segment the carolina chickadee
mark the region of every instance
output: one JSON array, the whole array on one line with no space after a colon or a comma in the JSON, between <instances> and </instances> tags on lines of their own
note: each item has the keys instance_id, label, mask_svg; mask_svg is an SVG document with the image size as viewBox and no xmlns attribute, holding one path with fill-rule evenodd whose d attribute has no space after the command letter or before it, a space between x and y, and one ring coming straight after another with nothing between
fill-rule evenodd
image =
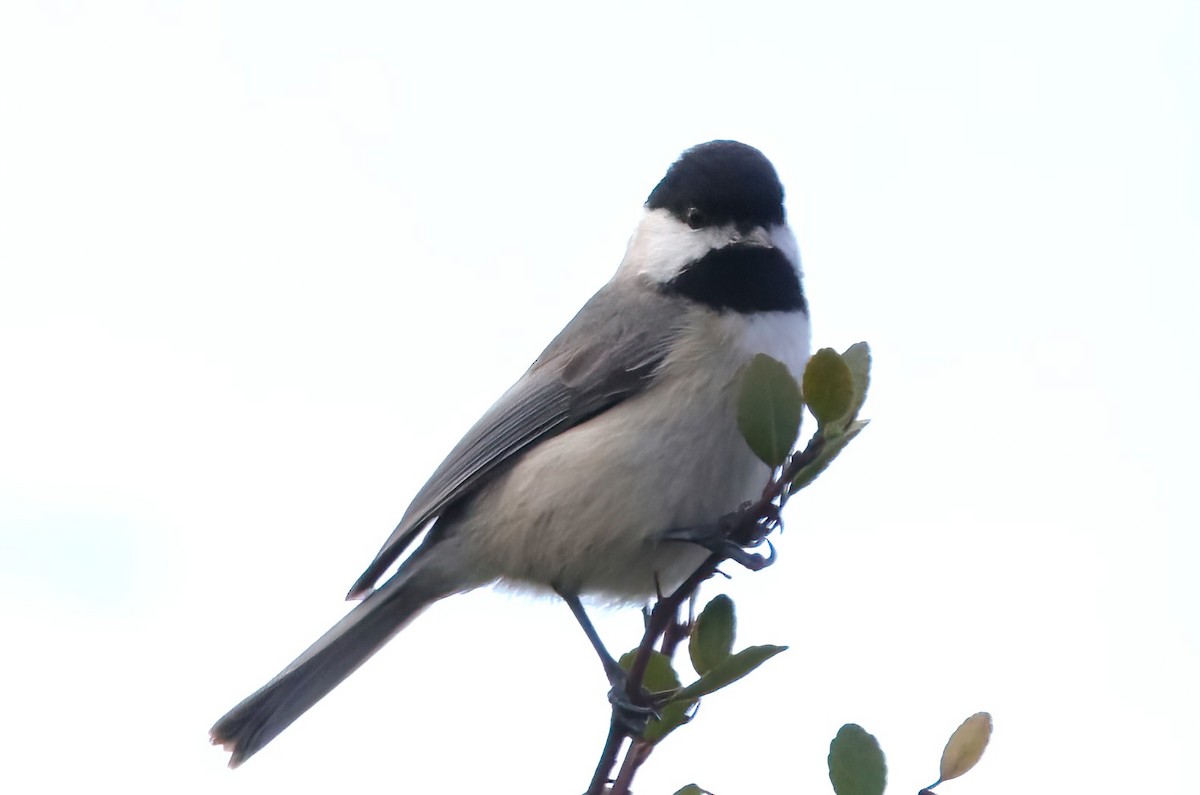
<instances>
[{"instance_id":1,"label":"carolina chickadee","mask_svg":"<svg viewBox=\"0 0 1200 795\"><path fill-rule=\"evenodd\" d=\"M799 375L809 355L809 322L796 241L785 220L782 188L772 164L756 149L734 141L713 141L685 151L650 194L619 268L510 389L472 427L418 493L394 531L346 597L363 601L275 678L220 719L211 731L212 740L232 752L231 767L252 756L357 668L429 604L498 580L558 591L584 621L579 595L629 602L644 600L683 581L708 555L700 546L663 540L667 531L712 523L759 495L769 473L740 436L735 419L738 371L757 353L767 353ZM433 523L422 542L383 585L375 585L421 531Z\"/></svg>"}]
</instances>

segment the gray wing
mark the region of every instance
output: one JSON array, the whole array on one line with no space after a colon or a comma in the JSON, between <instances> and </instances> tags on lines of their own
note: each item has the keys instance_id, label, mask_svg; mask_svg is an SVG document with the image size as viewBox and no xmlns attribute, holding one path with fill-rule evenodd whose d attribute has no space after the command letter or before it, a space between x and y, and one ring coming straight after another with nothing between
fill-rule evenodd
<instances>
[{"instance_id":1,"label":"gray wing","mask_svg":"<svg viewBox=\"0 0 1200 795\"><path fill-rule=\"evenodd\" d=\"M439 515L457 500L470 495L531 446L590 419L647 388L678 329L683 308L649 286L632 282L610 283L595 294L518 381L472 427L424 485L374 560L353 586L347 598L358 598L368 593L429 520Z\"/></svg>"}]
</instances>

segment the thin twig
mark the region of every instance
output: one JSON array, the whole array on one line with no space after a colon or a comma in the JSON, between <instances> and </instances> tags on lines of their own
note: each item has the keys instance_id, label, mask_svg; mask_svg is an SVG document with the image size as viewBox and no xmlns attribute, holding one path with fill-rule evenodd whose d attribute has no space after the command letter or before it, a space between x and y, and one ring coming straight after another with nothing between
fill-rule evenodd
<instances>
[{"instance_id":1,"label":"thin twig","mask_svg":"<svg viewBox=\"0 0 1200 795\"><path fill-rule=\"evenodd\" d=\"M601 795L610 779L610 773L615 764L626 735L619 725L614 715L611 722L605 746L588 789L585 795Z\"/></svg>"},{"instance_id":2,"label":"thin twig","mask_svg":"<svg viewBox=\"0 0 1200 795\"><path fill-rule=\"evenodd\" d=\"M636 656L629 672L627 684L627 696L636 703L640 699L644 677L652 652L659 638L666 632L669 622L673 620L679 607L702 582L712 576L718 564L727 558L724 554L711 553L699 567L672 593L657 602L651 612L650 619Z\"/></svg>"},{"instance_id":3,"label":"thin twig","mask_svg":"<svg viewBox=\"0 0 1200 795\"><path fill-rule=\"evenodd\" d=\"M680 620L678 610L663 636L659 651L669 659L673 658L675 651L680 643L689 636L692 625L691 616L686 620Z\"/></svg>"},{"instance_id":4,"label":"thin twig","mask_svg":"<svg viewBox=\"0 0 1200 795\"><path fill-rule=\"evenodd\" d=\"M633 778L640 766L645 762L653 748L653 744L640 740L633 740L619 774L608 795L629 795L629 788Z\"/></svg>"}]
</instances>

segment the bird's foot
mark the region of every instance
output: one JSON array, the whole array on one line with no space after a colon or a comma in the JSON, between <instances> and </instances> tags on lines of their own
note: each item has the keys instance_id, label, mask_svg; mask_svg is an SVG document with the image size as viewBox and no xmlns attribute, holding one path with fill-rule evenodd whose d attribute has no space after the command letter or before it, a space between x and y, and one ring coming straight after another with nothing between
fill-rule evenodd
<instances>
[{"instance_id":1,"label":"bird's foot","mask_svg":"<svg viewBox=\"0 0 1200 795\"><path fill-rule=\"evenodd\" d=\"M774 548L764 534L780 523L777 510L755 528L760 531L755 533L742 544L729 536L741 514L730 514L713 524L672 529L663 534L662 540L692 543L725 557L753 571L758 571L774 563L777 555ZM770 553L766 556L749 551L766 542Z\"/></svg>"},{"instance_id":2,"label":"bird's foot","mask_svg":"<svg viewBox=\"0 0 1200 795\"><path fill-rule=\"evenodd\" d=\"M608 699L612 707L612 721L631 737L641 737L650 721L660 717L658 710L651 706L652 696L645 688L641 688L637 698L631 698L628 692L628 676L621 668L620 674L610 677L612 686L608 693Z\"/></svg>"}]
</instances>

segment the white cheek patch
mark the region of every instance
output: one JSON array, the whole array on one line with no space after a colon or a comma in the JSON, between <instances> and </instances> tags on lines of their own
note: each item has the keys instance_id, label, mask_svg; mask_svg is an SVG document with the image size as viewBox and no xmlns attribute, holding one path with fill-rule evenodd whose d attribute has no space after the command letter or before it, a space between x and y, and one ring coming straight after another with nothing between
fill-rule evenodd
<instances>
[{"instance_id":1,"label":"white cheek patch","mask_svg":"<svg viewBox=\"0 0 1200 795\"><path fill-rule=\"evenodd\" d=\"M743 237L732 225L694 230L663 209L647 210L628 244L625 256L618 270L620 276L640 275L658 283L665 283L675 278L687 265L700 259L710 252L737 243L780 249L800 274L800 260L797 242L790 228L786 225L772 226L768 231L758 227Z\"/></svg>"},{"instance_id":2,"label":"white cheek patch","mask_svg":"<svg viewBox=\"0 0 1200 795\"><path fill-rule=\"evenodd\" d=\"M661 284L675 278L686 265L699 259L713 249L725 247L736 240L732 226L697 230L692 229L663 209L653 209L646 212L630 240L618 274L623 275L639 274Z\"/></svg>"}]
</instances>

